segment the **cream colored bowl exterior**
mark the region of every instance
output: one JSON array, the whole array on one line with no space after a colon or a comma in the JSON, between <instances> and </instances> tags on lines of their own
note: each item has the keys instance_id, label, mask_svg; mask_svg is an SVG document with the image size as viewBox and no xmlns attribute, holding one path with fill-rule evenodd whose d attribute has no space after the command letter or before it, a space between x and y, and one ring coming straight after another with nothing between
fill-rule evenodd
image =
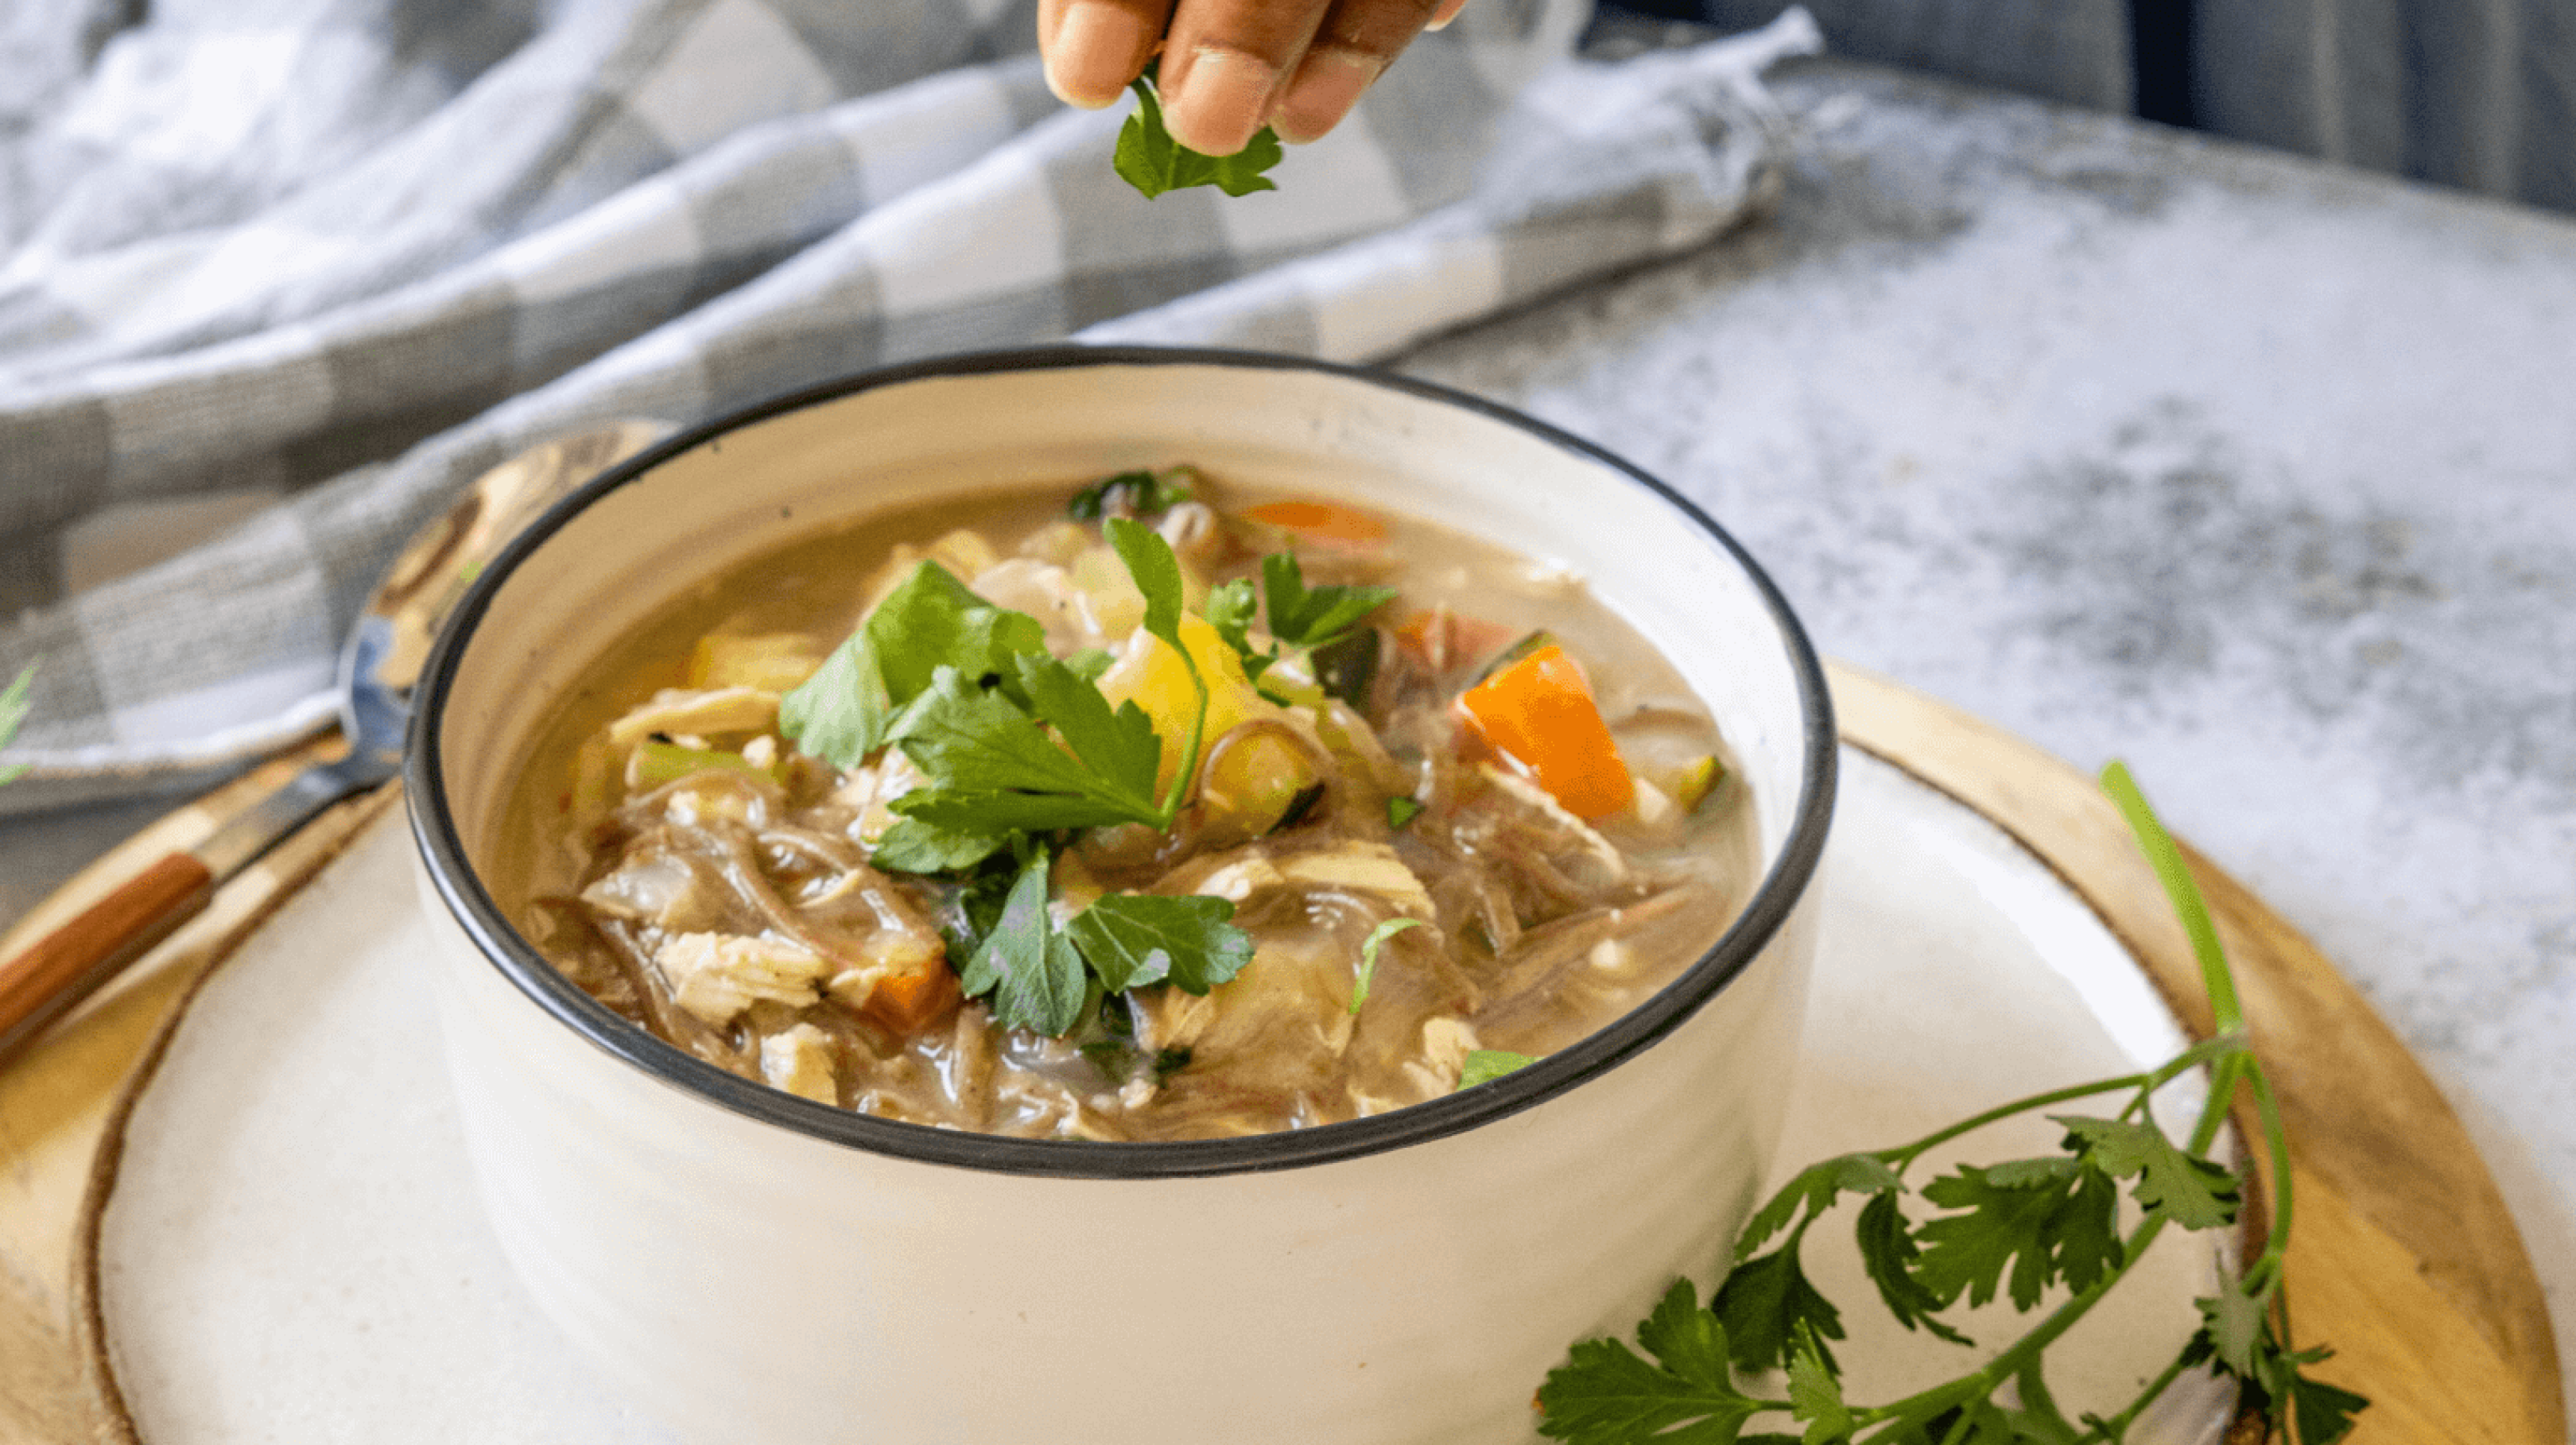
<instances>
[{"instance_id":1,"label":"cream colored bowl exterior","mask_svg":"<svg viewBox=\"0 0 2576 1445\"><path fill-rule=\"evenodd\" d=\"M1526 1108L1428 1141L1315 1163L1178 1178L1059 1177L928 1162L855 1147L740 1113L582 1037L494 965L425 869L423 889L440 937L434 985L466 1134L495 1231L534 1297L624 1391L698 1441L1499 1443L1533 1435L1532 1390L1577 1337L1625 1330L1677 1272L1708 1281L1770 1160L1802 1016L1816 892L1809 888L1740 974L1656 1041ZM1818 730L1782 627L1737 563L1650 491L1602 463L1498 417L1331 371L1104 362L904 381L780 412L670 457L595 501L504 579L456 657L454 689L435 720L448 809L469 856L487 854L519 748L585 657L676 589L798 534L900 502L1191 459L1221 475L1362 499L1443 521L1584 572L1711 700L1753 786L1768 867L1789 845Z\"/></svg>"}]
</instances>

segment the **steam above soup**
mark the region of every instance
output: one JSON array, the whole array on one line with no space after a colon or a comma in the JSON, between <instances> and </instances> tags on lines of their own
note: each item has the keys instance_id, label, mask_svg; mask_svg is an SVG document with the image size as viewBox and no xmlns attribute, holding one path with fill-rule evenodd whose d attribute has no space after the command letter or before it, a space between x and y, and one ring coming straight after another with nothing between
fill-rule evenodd
<instances>
[{"instance_id":1,"label":"steam above soup","mask_svg":"<svg viewBox=\"0 0 2576 1445\"><path fill-rule=\"evenodd\" d=\"M1567 575L1416 520L1297 497L1244 502L1184 467L1114 476L1076 492L899 516L791 548L677 603L596 666L534 753L511 819L516 915L562 972L610 1008L708 1062L819 1102L938 1127L1075 1139L1198 1139L1324 1124L1422 1102L1566 1046L1639 1003L1711 946L1752 885L1753 823L1707 710L1648 646Z\"/></svg>"}]
</instances>

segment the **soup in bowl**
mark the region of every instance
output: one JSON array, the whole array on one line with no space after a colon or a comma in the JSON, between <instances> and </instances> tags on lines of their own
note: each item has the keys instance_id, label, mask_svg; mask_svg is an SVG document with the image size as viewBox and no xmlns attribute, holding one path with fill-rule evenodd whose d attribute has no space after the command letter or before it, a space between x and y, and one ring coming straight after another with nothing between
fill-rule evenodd
<instances>
[{"instance_id":1,"label":"soup in bowl","mask_svg":"<svg viewBox=\"0 0 2576 1445\"><path fill-rule=\"evenodd\" d=\"M1707 1278L1764 1176L1797 1042L1834 752L1816 659L1775 591L1723 531L1667 489L1596 449L1490 404L1370 372L1243 354L1071 348L927 362L799 394L678 437L572 497L479 578L426 670L407 780L440 947L436 992L469 1147L497 1233L538 1303L639 1403L705 1439L1497 1440L1530 1433L1530 1390L1571 1340L1625 1322L1677 1272Z\"/></svg>"}]
</instances>

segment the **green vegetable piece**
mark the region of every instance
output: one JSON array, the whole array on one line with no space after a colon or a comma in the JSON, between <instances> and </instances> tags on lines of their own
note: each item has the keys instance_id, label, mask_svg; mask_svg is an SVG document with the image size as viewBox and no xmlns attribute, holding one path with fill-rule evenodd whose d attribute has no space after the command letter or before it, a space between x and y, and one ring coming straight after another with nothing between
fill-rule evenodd
<instances>
[{"instance_id":1,"label":"green vegetable piece","mask_svg":"<svg viewBox=\"0 0 2576 1445\"><path fill-rule=\"evenodd\" d=\"M777 768L754 765L738 752L693 748L650 737L638 744L629 766L629 788L635 790L650 790L703 771L726 771L776 782Z\"/></svg>"},{"instance_id":2,"label":"green vegetable piece","mask_svg":"<svg viewBox=\"0 0 2576 1445\"><path fill-rule=\"evenodd\" d=\"M1410 796L1391 796L1387 802L1387 817L1390 829L1401 830L1424 811L1424 805Z\"/></svg>"},{"instance_id":3,"label":"green vegetable piece","mask_svg":"<svg viewBox=\"0 0 2576 1445\"><path fill-rule=\"evenodd\" d=\"M1253 666L1256 661L1264 668L1275 660L1271 655L1258 652L1249 641L1249 628L1259 612L1255 586L1249 578L1238 578L1211 589L1202 608L1203 616L1225 641L1244 659L1248 675L1254 675Z\"/></svg>"},{"instance_id":4,"label":"green vegetable piece","mask_svg":"<svg viewBox=\"0 0 2576 1445\"><path fill-rule=\"evenodd\" d=\"M1052 1036L1062 1035L1077 1022L1085 996L1085 971L1082 958L1069 939L1053 927L1048 910L1049 854L1034 849L1014 881L996 924L960 972L963 991L972 998L990 995L995 1022Z\"/></svg>"},{"instance_id":5,"label":"green vegetable piece","mask_svg":"<svg viewBox=\"0 0 2576 1445\"><path fill-rule=\"evenodd\" d=\"M1550 1372L1537 1397L1543 1412L1541 1434L1578 1445L1631 1445L1650 1440L1660 1445L1734 1445L1744 1421L1762 1407L1735 1387L1728 1370L1729 1343L1714 1314L1699 1308L1689 1280L1677 1280L1640 1327L1638 1338L1653 1364L1619 1340L1591 1339L1574 1346L1568 1363Z\"/></svg>"},{"instance_id":6,"label":"green vegetable piece","mask_svg":"<svg viewBox=\"0 0 2576 1445\"><path fill-rule=\"evenodd\" d=\"M1397 589L1375 586L1328 586L1308 588L1303 580L1301 567L1293 553L1274 553L1262 558L1263 586L1271 634L1285 645L1319 649L1398 595Z\"/></svg>"},{"instance_id":7,"label":"green vegetable piece","mask_svg":"<svg viewBox=\"0 0 2576 1445\"><path fill-rule=\"evenodd\" d=\"M1552 632L1542 629L1527 634L1500 652L1478 673L1476 681L1480 683L1513 664L1549 646L1561 645Z\"/></svg>"},{"instance_id":8,"label":"green vegetable piece","mask_svg":"<svg viewBox=\"0 0 2576 1445\"><path fill-rule=\"evenodd\" d=\"M1237 198L1256 191L1277 189L1263 173L1283 159L1284 149L1273 130L1265 125L1238 155L1213 158L1180 145L1167 131L1154 82L1154 68L1129 85L1139 100L1138 110L1122 126L1112 161L1116 172L1149 200L1170 191L1211 184Z\"/></svg>"},{"instance_id":9,"label":"green vegetable piece","mask_svg":"<svg viewBox=\"0 0 2576 1445\"><path fill-rule=\"evenodd\" d=\"M1893 1318L1910 1330L1919 1326L1936 1337L1962 1346L1973 1342L1933 1316L1949 1303L1923 1285L1914 1272L1921 1253L1900 1205L1900 1185L1873 1194L1858 1215L1854 1237L1866 1271Z\"/></svg>"},{"instance_id":10,"label":"green vegetable piece","mask_svg":"<svg viewBox=\"0 0 2576 1445\"><path fill-rule=\"evenodd\" d=\"M1064 665L1085 680L1095 682L1116 662L1115 655L1104 649L1086 648L1070 654L1063 659Z\"/></svg>"},{"instance_id":11,"label":"green vegetable piece","mask_svg":"<svg viewBox=\"0 0 2576 1445\"><path fill-rule=\"evenodd\" d=\"M19 727L32 707L29 698L36 667L32 662L23 667L6 689L0 692L0 746L5 746L14 738ZM0 768L0 783L8 783L28 771L28 764L17 764Z\"/></svg>"},{"instance_id":12,"label":"green vegetable piece","mask_svg":"<svg viewBox=\"0 0 2576 1445\"><path fill-rule=\"evenodd\" d=\"M1787 1385L1794 1418L1806 1423L1802 1445L1822 1445L1850 1438L1856 1421L1844 1398L1837 1373L1812 1329L1802 1324L1792 1347L1787 1368Z\"/></svg>"},{"instance_id":13,"label":"green vegetable piece","mask_svg":"<svg viewBox=\"0 0 2576 1445\"><path fill-rule=\"evenodd\" d=\"M1372 626L1346 632L1311 651L1310 661L1317 682L1328 695L1364 712L1379 669L1383 645L1382 633Z\"/></svg>"},{"instance_id":14,"label":"green vegetable piece","mask_svg":"<svg viewBox=\"0 0 2576 1445\"><path fill-rule=\"evenodd\" d=\"M1715 792L1726 776L1726 770L1720 759L1713 754L1695 760L1683 768L1675 779L1673 793L1675 800L1685 813L1695 811Z\"/></svg>"},{"instance_id":15,"label":"green vegetable piece","mask_svg":"<svg viewBox=\"0 0 2576 1445\"><path fill-rule=\"evenodd\" d=\"M1406 930L1424 926L1424 920L1400 917L1387 920L1376 926L1363 942L1361 958L1348 1008L1349 1014L1358 1015L1368 994L1380 951L1389 939Z\"/></svg>"},{"instance_id":16,"label":"green vegetable piece","mask_svg":"<svg viewBox=\"0 0 2576 1445\"><path fill-rule=\"evenodd\" d=\"M1201 479L1197 469L1182 464L1157 471L1135 470L1114 474L1078 491L1068 504L1068 515L1075 520L1094 521L1111 515L1130 516L1160 513L1179 503L1195 499Z\"/></svg>"},{"instance_id":17,"label":"green vegetable piece","mask_svg":"<svg viewBox=\"0 0 2576 1445\"><path fill-rule=\"evenodd\" d=\"M1465 1089L1495 1080L1538 1061L1537 1057L1504 1050L1474 1050L1466 1054L1462 1063L1461 1076L1458 1088Z\"/></svg>"},{"instance_id":18,"label":"green vegetable piece","mask_svg":"<svg viewBox=\"0 0 2576 1445\"><path fill-rule=\"evenodd\" d=\"M1113 993L1164 981L1185 992L1203 995L1213 986L1230 980L1251 960L1254 949L1249 935L1230 925L1233 903L1216 897L1107 894L1093 902L1071 921L1066 930L1101 983Z\"/></svg>"},{"instance_id":19,"label":"green vegetable piece","mask_svg":"<svg viewBox=\"0 0 2576 1445\"><path fill-rule=\"evenodd\" d=\"M950 668L972 680L1002 673L1010 656L1045 653L1044 626L1026 614L993 607L933 561L924 561L873 609L862 625L829 656L814 677L781 698L781 730L803 750L840 768L851 768L888 741L898 713L927 690L939 669Z\"/></svg>"},{"instance_id":20,"label":"green vegetable piece","mask_svg":"<svg viewBox=\"0 0 2576 1445\"><path fill-rule=\"evenodd\" d=\"M1276 821L1264 832L1264 836L1273 835L1291 828L1302 822L1326 793L1326 786L1320 781L1301 789L1292 795Z\"/></svg>"}]
</instances>

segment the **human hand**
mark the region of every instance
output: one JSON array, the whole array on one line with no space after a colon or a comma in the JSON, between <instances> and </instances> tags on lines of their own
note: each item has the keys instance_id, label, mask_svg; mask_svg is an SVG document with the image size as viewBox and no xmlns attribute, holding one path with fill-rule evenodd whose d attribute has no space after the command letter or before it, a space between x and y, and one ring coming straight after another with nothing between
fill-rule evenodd
<instances>
[{"instance_id":1,"label":"human hand","mask_svg":"<svg viewBox=\"0 0 2576 1445\"><path fill-rule=\"evenodd\" d=\"M1418 32L1447 25L1467 0L1040 0L1039 42L1050 85L1068 104L1097 109L1113 104L1159 49L1163 58L1157 81L1167 129L1182 145L1212 156L1239 152L1265 123L1290 143L1315 140L1331 130Z\"/></svg>"}]
</instances>

